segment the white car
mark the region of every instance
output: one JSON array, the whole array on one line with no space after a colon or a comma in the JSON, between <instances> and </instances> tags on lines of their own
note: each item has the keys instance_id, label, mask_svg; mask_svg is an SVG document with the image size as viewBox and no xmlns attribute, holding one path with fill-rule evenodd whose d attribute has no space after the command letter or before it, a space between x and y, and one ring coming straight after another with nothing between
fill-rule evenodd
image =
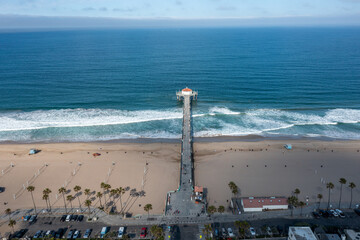
<instances>
[{"instance_id":1,"label":"white car","mask_svg":"<svg viewBox=\"0 0 360 240\"><path fill-rule=\"evenodd\" d=\"M339 215L335 210L331 209L330 211L333 216L335 217L339 217Z\"/></svg>"},{"instance_id":2,"label":"white car","mask_svg":"<svg viewBox=\"0 0 360 240\"><path fill-rule=\"evenodd\" d=\"M122 238L124 233L124 227L119 227L118 234L118 238Z\"/></svg>"},{"instance_id":3,"label":"white car","mask_svg":"<svg viewBox=\"0 0 360 240\"><path fill-rule=\"evenodd\" d=\"M235 236L232 229L230 228L227 229L229 237L235 237Z\"/></svg>"},{"instance_id":4,"label":"white car","mask_svg":"<svg viewBox=\"0 0 360 240\"><path fill-rule=\"evenodd\" d=\"M71 219L71 215L67 215L66 220L64 221L69 222Z\"/></svg>"},{"instance_id":5,"label":"white car","mask_svg":"<svg viewBox=\"0 0 360 240\"><path fill-rule=\"evenodd\" d=\"M339 216L341 218L345 218L345 216L343 212L339 209L335 209L335 211Z\"/></svg>"},{"instance_id":6,"label":"white car","mask_svg":"<svg viewBox=\"0 0 360 240\"><path fill-rule=\"evenodd\" d=\"M255 229L252 227L250 227L249 230L251 235L254 236L256 235Z\"/></svg>"}]
</instances>

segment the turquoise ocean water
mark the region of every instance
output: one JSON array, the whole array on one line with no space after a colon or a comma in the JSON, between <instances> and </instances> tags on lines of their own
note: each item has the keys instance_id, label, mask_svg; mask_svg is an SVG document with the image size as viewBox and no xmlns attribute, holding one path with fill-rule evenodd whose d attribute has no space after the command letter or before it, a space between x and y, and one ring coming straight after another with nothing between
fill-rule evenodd
<instances>
[{"instance_id":1,"label":"turquoise ocean water","mask_svg":"<svg viewBox=\"0 0 360 240\"><path fill-rule=\"evenodd\" d=\"M83 30L40 32L0 32L0 141L32 142L37 141L93 141L129 138L179 138L181 134L182 105L176 101L175 91L187 86L199 91L199 97L193 108L194 135L198 137L259 135L265 137L324 137L338 139L360 139L360 28L242 28L238 29L150 29L116 30Z\"/></svg>"}]
</instances>

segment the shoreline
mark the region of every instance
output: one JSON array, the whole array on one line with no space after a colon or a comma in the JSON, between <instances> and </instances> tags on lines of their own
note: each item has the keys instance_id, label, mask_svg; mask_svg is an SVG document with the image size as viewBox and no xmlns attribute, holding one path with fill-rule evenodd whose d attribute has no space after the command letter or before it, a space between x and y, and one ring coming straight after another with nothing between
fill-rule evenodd
<instances>
[{"instance_id":1,"label":"shoreline","mask_svg":"<svg viewBox=\"0 0 360 240\"><path fill-rule=\"evenodd\" d=\"M332 138L324 136L315 137L295 136L273 136L273 137L257 135L247 135L245 136L224 136L202 137L193 137L193 142L196 143L209 142L207 143L216 142L251 142L274 141L318 141L331 142L342 141L347 142L360 141L360 139L352 139ZM33 144L53 144L72 143L91 144L96 143L100 144L113 143L126 143L133 144L172 143L180 143L182 139L178 138L121 138L117 139L108 140L88 141L0 141L0 145Z\"/></svg>"}]
</instances>

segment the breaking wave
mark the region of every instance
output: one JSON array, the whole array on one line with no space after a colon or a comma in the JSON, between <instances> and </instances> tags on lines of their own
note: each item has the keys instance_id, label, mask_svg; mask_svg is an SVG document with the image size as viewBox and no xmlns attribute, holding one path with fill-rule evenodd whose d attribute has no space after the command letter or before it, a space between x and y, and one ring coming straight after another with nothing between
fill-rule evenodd
<instances>
[{"instance_id":1,"label":"breaking wave","mask_svg":"<svg viewBox=\"0 0 360 240\"><path fill-rule=\"evenodd\" d=\"M0 141L33 141L37 140L52 141L56 140L79 141L108 140L126 138L179 138L181 134L181 128L182 108L173 108L175 109L132 111L109 109L76 109L42 110L27 112L14 111L0 113ZM199 137L230 136L259 135L268 136L275 134L282 135L316 137L321 136L333 138L352 139L360 139L360 110L340 108L320 111L295 111L275 109L264 109L234 110L221 106L217 106L204 110L195 109L193 113L194 121L194 136Z\"/></svg>"}]
</instances>

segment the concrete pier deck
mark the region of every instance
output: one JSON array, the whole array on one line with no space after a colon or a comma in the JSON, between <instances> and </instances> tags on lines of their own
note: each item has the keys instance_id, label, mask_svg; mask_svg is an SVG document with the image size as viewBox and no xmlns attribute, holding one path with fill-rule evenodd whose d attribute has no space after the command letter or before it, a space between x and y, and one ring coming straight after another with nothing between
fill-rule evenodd
<instances>
[{"instance_id":1,"label":"concrete pier deck","mask_svg":"<svg viewBox=\"0 0 360 240\"><path fill-rule=\"evenodd\" d=\"M191 90L187 88L180 92L177 92L177 96L178 100L183 100L183 115L182 136L181 155L180 178L179 187L177 191L168 194L167 198L166 213L167 216L198 216L205 213L205 209L204 204L200 203L195 203L194 199L192 198L194 193L194 166L193 159L192 136L191 113L191 103L193 99L197 99L197 92Z\"/></svg>"}]
</instances>

